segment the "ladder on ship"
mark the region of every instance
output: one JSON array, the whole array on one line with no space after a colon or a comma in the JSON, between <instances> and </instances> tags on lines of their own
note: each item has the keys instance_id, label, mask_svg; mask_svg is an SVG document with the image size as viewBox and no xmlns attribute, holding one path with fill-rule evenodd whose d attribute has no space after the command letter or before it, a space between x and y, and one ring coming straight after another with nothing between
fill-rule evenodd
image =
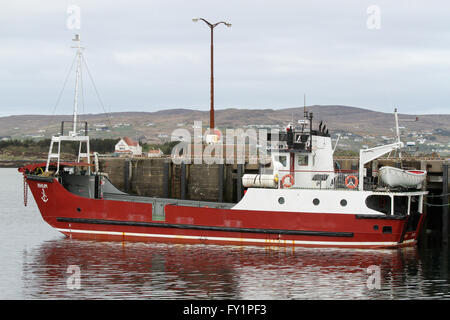
<instances>
[{"instance_id":1,"label":"ladder on ship","mask_svg":"<svg viewBox=\"0 0 450 320\"><path fill-rule=\"evenodd\" d=\"M48 172L49 167L53 158L57 160L56 170L55 174L58 174L61 160L60 156L61 154L61 142L66 141L79 142L79 150L77 160L79 164L84 157L89 165L90 160L89 136L66 136L60 135L62 136L53 136L51 140L49 152L45 171ZM86 152L82 152L83 143L86 143ZM57 152L52 151L57 143ZM90 175L90 168L88 165L88 171Z\"/></svg>"}]
</instances>

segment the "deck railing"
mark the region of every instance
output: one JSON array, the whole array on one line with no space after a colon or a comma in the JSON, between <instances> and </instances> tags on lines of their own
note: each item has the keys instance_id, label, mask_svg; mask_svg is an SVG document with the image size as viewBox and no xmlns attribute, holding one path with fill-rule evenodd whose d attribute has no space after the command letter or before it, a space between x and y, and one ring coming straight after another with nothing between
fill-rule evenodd
<instances>
[{"instance_id":1,"label":"deck railing","mask_svg":"<svg viewBox=\"0 0 450 320\"><path fill-rule=\"evenodd\" d=\"M285 188L284 183L288 186L291 184L290 177L283 178L286 176L293 175L294 181L294 185L290 188L309 189L328 189L351 190L359 190L359 185L364 182L364 190L373 190L377 185L377 179L373 178L360 179L358 170L347 170L325 171L294 170L293 172L288 170L279 170L279 188Z\"/></svg>"}]
</instances>

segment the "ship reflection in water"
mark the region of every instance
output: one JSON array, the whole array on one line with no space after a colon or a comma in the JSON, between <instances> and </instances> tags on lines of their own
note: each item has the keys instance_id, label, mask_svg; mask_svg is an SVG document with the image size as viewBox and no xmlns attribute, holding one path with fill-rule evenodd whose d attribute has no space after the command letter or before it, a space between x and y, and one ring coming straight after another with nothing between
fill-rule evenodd
<instances>
[{"instance_id":1,"label":"ship reflection in water","mask_svg":"<svg viewBox=\"0 0 450 320\"><path fill-rule=\"evenodd\" d=\"M427 259L422 259L420 250L416 248L407 248L395 250L366 250L291 248L272 248L202 245L183 245L154 243L106 242L66 239L60 239L45 242L32 250L24 251L23 271L24 299L228 299L371 299L450 298L448 290L448 258L427 249ZM70 285L74 275L69 266L77 266L80 271L80 289L73 289ZM377 283L368 278L377 274L372 270L379 270L379 288L373 287Z\"/></svg>"}]
</instances>

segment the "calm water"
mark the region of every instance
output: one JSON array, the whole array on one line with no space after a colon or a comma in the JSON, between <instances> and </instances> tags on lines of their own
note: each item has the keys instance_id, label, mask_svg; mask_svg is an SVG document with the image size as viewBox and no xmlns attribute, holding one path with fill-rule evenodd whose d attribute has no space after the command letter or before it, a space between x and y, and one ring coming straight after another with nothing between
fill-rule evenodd
<instances>
[{"instance_id":1,"label":"calm water","mask_svg":"<svg viewBox=\"0 0 450 320\"><path fill-rule=\"evenodd\" d=\"M120 242L83 241L68 239L47 225L42 219L30 194L27 208L23 206L23 181L16 169L0 169L1 184L0 189L1 212L0 239L0 299L450 299L448 251L412 248L395 250L297 249L202 245L184 245ZM368 281L372 273L367 270L375 265L380 272L380 288L369 288ZM80 289L73 289L72 274L69 266L76 266L80 272Z\"/></svg>"}]
</instances>

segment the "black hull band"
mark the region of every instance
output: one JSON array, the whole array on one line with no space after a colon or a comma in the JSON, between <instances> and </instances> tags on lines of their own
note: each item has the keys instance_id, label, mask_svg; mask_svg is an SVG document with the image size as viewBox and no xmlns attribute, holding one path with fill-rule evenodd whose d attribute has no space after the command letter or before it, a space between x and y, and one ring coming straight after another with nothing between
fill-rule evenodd
<instances>
[{"instance_id":1,"label":"black hull band","mask_svg":"<svg viewBox=\"0 0 450 320\"><path fill-rule=\"evenodd\" d=\"M228 232L251 233L294 235L313 236L336 237L352 237L354 236L353 232L341 232L297 230L275 229L244 228L225 227L215 226L203 226L199 225L177 224L155 223L150 222L128 221L107 220L76 218L68 218L60 217L56 219L59 222L78 223L89 224L113 225L117 225L139 227L148 227L165 228L184 229L199 230Z\"/></svg>"}]
</instances>

